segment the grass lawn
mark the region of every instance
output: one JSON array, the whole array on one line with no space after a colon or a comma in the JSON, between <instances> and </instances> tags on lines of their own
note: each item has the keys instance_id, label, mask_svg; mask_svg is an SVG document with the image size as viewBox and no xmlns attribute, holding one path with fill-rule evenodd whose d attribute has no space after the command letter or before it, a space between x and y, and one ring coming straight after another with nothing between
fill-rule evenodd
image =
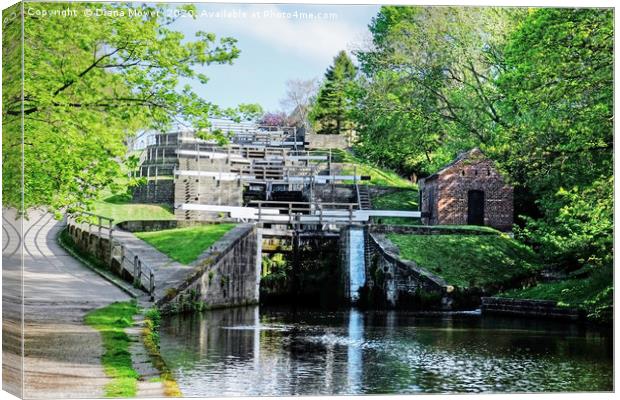
<instances>
[{"instance_id":1,"label":"grass lawn","mask_svg":"<svg viewBox=\"0 0 620 400\"><path fill-rule=\"evenodd\" d=\"M235 224L213 224L211 225L203 225L192 227L164 230L160 231L136 233L136 236L150 244L173 259L184 264L189 264L235 226Z\"/></svg>"},{"instance_id":2,"label":"grass lawn","mask_svg":"<svg viewBox=\"0 0 620 400\"><path fill-rule=\"evenodd\" d=\"M584 278L574 278L551 282L540 283L534 286L527 288L510 290L499 294L496 296L523 299L529 299L552 300L557 302L561 306L582 308L586 310L591 318L605 320L611 318L611 312L613 309L613 270L610 268L603 268Z\"/></svg>"},{"instance_id":3,"label":"grass lawn","mask_svg":"<svg viewBox=\"0 0 620 400\"><path fill-rule=\"evenodd\" d=\"M379 196L373 196L371 200L373 209L380 210L419 211L418 202L418 189L416 187L412 189L404 189L391 193L386 194ZM373 217L373 221L389 225L417 225L421 224L421 220L417 218L387 217Z\"/></svg>"},{"instance_id":4,"label":"grass lawn","mask_svg":"<svg viewBox=\"0 0 620 400\"><path fill-rule=\"evenodd\" d=\"M386 209L408 211L418 211L418 203L419 197L417 188L414 189L402 190L372 198L373 208L378 209Z\"/></svg>"},{"instance_id":5,"label":"grass lawn","mask_svg":"<svg viewBox=\"0 0 620 400\"><path fill-rule=\"evenodd\" d=\"M516 277L524 275L540 268L531 249L524 245L504 235L425 235L403 234L388 234L388 238L400 249L402 258L414 261L431 272L445 279L448 284L460 287L476 287L481 288L505 283Z\"/></svg>"},{"instance_id":6,"label":"grass lawn","mask_svg":"<svg viewBox=\"0 0 620 400\"><path fill-rule=\"evenodd\" d=\"M90 312L85 317L85 323L101 333L104 349L104 353L101 360L105 373L113 380L104 387L106 397L136 397L138 373L132 367L132 362L129 350L130 340L124 329L133 325L133 316L139 311L135 302L117 302Z\"/></svg>"},{"instance_id":7,"label":"grass lawn","mask_svg":"<svg viewBox=\"0 0 620 400\"><path fill-rule=\"evenodd\" d=\"M354 171L358 175L369 175L371 178L369 184L373 185L406 188L411 188L415 186L408 180L400 176L395 172L383 169L355 156L347 151L339 149L332 149L332 162L344 164L341 171L341 175L353 175ZM354 183L352 181L344 183Z\"/></svg>"},{"instance_id":8,"label":"grass lawn","mask_svg":"<svg viewBox=\"0 0 620 400\"><path fill-rule=\"evenodd\" d=\"M139 220L170 220L175 219L173 212L169 207L163 205L147 204L140 204L130 203L130 199L126 196L122 195L112 195L94 203L91 212L114 219L114 225L124 221Z\"/></svg>"}]
</instances>

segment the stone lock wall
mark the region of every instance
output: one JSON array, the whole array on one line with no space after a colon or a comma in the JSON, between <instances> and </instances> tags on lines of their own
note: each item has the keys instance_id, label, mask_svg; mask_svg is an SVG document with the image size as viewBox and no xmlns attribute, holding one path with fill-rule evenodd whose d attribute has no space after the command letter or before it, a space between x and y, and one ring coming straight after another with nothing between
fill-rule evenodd
<instances>
[{"instance_id":1,"label":"stone lock wall","mask_svg":"<svg viewBox=\"0 0 620 400\"><path fill-rule=\"evenodd\" d=\"M420 182L421 210L423 214L422 222L429 225L438 225L449 224L462 225L467 224L468 206L468 191L473 190L479 190L484 192L484 225L494 227L501 230L510 230L513 223L513 188L505 183L503 179L490 160L478 152L470 152L469 157L462 159L441 171L435 176Z\"/></svg>"},{"instance_id":2,"label":"stone lock wall","mask_svg":"<svg viewBox=\"0 0 620 400\"><path fill-rule=\"evenodd\" d=\"M179 310L183 302L196 304L200 303L207 308L213 308L253 304L257 303L259 299L261 237L259 231L254 225L239 225L229 232L196 261L192 265L194 269L181 284L176 286L170 295L160 300L158 304L164 311Z\"/></svg>"},{"instance_id":3,"label":"stone lock wall","mask_svg":"<svg viewBox=\"0 0 620 400\"><path fill-rule=\"evenodd\" d=\"M443 279L422 268L412 261L401 259L399 255L399 251L383 234L373 233L369 235L368 244L370 251L366 274L368 288L379 287L382 291L389 306L394 307L399 305L407 296L418 296L433 297L437 299L437 305L444 309L450 309L452 304L449 292L450 288Z\"/></svg>"},{"instance_id":4,"label":"stone lock wall","mask_svg":"<svg viewBox=\"0 0 620 400\"><path fill-rule=\"evenodd\" d=\"M196 160L192 158L181 158L179 168L183 170L211 172L217 176L190 176L182 175L175 178L174 191L175 217L180 220L211 220L218 219L218 214L214 213L194 211L179 210L179 205L193 203L202 204L236 206L241 206L243 201L243 186L240 179L231 179L232 174L230 164L224 159L204 159Z\"/></svg>"}]
</instances>

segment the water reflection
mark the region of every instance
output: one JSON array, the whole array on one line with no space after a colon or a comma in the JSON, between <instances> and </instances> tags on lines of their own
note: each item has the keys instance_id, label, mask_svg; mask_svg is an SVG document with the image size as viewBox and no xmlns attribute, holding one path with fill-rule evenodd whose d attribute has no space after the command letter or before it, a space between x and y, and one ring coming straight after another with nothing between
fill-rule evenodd
<instances>
[{"instance_id":1,"label":"water reflection","mask_svg":"<svg viewBox=\"0 0 620 400\"><path fill-rule=\"evenodd\" d=\"M316 311L300 311L249 307L214 311L194 316L177 316L163 322L161 336L162 354L172 369L185 396L275 395L445 392L575 391L612 391L612 338L608 332L566 323L492 318L473 316L423 317L403 312L362 312L354 309L338 312Z\"/></svg>"}]
</instances>

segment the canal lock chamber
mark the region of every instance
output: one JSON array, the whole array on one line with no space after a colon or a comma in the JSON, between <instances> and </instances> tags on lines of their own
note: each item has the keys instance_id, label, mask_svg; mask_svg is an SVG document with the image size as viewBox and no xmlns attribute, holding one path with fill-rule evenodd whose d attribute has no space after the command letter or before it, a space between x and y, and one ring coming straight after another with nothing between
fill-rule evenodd
<instances>
[{"instance_id":1,"label":"canal lock chamber","mask_svg":"<svg viewBox=\"0 0 620 400\"><path fill-rule=\"evenodd\" d=\"M363 227L344 227L339 231L306 230L292 232L288 235L276 235L271 231L263 230L262 243L260 284L260 303L266 305L294 304L313 307L336 308L353 304L359 301L362 289L366 284L366 233Z\"/></svg>"}]
</instances>

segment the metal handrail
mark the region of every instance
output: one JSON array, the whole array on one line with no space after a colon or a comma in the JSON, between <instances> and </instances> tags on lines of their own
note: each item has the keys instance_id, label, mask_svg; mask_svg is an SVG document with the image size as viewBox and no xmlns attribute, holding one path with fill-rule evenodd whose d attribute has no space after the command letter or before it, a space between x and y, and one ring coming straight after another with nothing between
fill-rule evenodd
<instances>
[{"instance_id":1,"label":"metal handrail","mask_svg":"<svg viewBox=\"0 0 620 400\"><path fill-rule=\"evenodd\" d=\"M121 251L121 256L120 263L122 267L126 261L128 263L134 268L128 271L132 274L134 286L145 288L148 293L152 298L155 290L155 275L153 269L135 253L127 248L125 245L115 240L112 245L112 249L120 247ZM145 278L145 282L143 284L143 278Z\"/></svg>"}]
</instances>

